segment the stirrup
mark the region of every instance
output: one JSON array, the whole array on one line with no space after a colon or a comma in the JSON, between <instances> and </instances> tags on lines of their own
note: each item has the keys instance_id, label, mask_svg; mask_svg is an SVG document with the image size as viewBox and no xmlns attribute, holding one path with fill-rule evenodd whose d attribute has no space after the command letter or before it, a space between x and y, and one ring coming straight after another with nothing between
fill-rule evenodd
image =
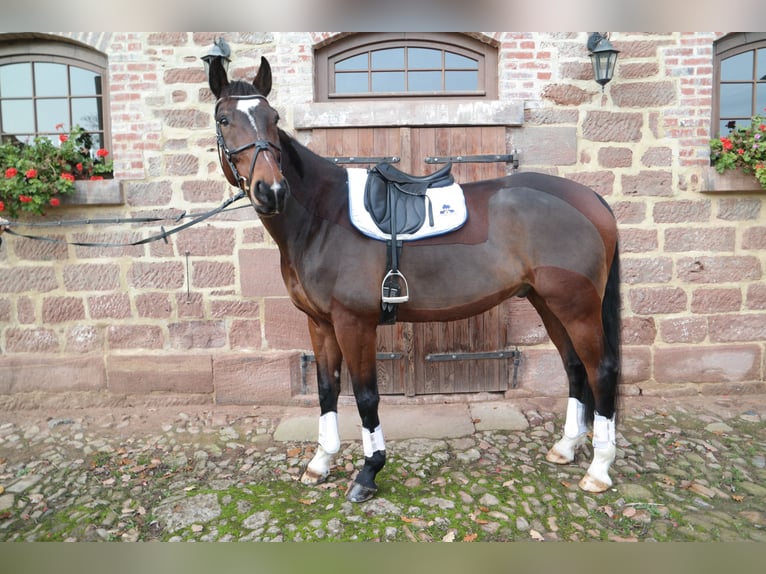
<instances>
[{"instance_id":1,"label":"stirrup","mask_svg":"<svg viewBox=\"0 0 766 574\"><path fill-rule=\"evenodd\" d=\"M407 302L409 297L407 280L401 272L391 270L386 275L383 280L381 288L381 298L383 303L397 304ZM398 278L403 281L403 290L399 283Z\"/></svg>"}]
</instances>

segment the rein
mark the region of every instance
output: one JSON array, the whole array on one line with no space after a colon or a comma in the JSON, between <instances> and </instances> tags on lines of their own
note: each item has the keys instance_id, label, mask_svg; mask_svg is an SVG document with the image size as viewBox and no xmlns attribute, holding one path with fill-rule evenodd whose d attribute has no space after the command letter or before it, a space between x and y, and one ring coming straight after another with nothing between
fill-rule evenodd
<instances>
[{"instance_id":1,"label":"rein","mask_svg":"<svg viewBox=\"0 0 766 574\"><path fill-rule=\"evenodd\" d=\"M224 211L233 203L245 197L246 193L241 190L235 195L225 200L217 208L195 216L189 215L184 212L173 220L177 222L188 217L193 217L188 222L168 230L161 226L161 233L139 240L132 242L119 243L115 242L89 242L69 241L53 237L18 233L11 228L15 226L32 227L57 227L96 224L147 223L167 220L171 218L136 218L92 219L50 222L22 223L4 220L0 220L0 227L4 228L5 232L11 235L28 239L47 242L90 247L124 247L135 246L150 243L162 239L166 244L169 236L188 228ZM243 205L232 209L251 206Z\"/></svg>"}]
</instances>

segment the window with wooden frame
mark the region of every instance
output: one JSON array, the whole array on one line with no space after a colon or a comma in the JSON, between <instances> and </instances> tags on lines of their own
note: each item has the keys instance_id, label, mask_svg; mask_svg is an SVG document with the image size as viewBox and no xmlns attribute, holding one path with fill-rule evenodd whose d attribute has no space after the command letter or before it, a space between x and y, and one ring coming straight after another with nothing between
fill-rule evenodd
<instances>
[{"instance_id":1,"label":"window with wooden frame","mask_svg":"<svg viewBox=\"0 0 766 574\"><path fill-rule=\"evenodd\" d=\"M405 33L395 34L373 33L353 35L334 42L317 50L315 60L317 73L315 91L317 101L334 101L347 99L389 98L396 99L457 97L465 99L497 99L497 51L494 47L469 36L458 34L419 34Z\"/></svg>"},{"instance_id":2,"label":"window with wooden frame","mask_svg":"<svg viewBox=\"0 0 766 574\"><path fill-rule=\"evenodd\" d=\"M47 137L58 144L58 134L69 132L75 126L80 126L91 135L94 150L109 147L108 99L102 96L106 93L107 57L99 52L82 45L65 40L18 36L0 36L0 127L3 139L12 138L27 144L37 136Z\"/></svg>"},{"instance_id":3,"label":"window with wooden frame","mask_svg":"<svg viewBox=\"0 0 766 574\"><path fill-rule=\"evenodd\" d=\"M766 105L766 33L734 33L722 37L714 43L714 77L712 130L714 138L728 133L730 126L745 127L749 126L751 117L756 114L764 115Z\"/></svg>"}]
</instances>

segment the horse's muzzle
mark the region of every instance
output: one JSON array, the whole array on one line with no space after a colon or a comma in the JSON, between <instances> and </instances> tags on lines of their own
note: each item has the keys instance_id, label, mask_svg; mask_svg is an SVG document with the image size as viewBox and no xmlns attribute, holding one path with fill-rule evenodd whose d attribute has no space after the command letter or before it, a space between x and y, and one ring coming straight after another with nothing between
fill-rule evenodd
<instances>
[{"instance_id":1,"label":"horse's muzzle","mask_svg":"<svg viewBox=\"0 0 766 574\"><path fill-rule=\"evenodd\" d=\"M286 179L282 179L281 181L270 184L263 181L256 182L248 195L255 210L261 216L269 217L279 214L284 210L286 198L289 191L289 186Z\"/></svg>"}]
</instances>

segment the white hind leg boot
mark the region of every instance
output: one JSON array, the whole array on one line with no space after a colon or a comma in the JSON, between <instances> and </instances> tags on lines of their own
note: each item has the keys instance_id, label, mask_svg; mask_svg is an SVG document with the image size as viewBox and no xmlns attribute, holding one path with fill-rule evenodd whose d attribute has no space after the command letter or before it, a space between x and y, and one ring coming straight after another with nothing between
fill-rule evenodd
<instances>
[{"instance_id":1,"label":"white hind leg boot","mask_svg":"<svg viewBox=\"0 0 766 574\"><path fill-rule=\"evenodd\" d=\"M331 411L321 416L319 421L318 444L317 450L315 455L309 463L304 473L301 478L301 482L305 484L318 484L324 481L328 476L334 460L334 455L339 451L340 445L337 418L337 412Z\"/></svg>"},{"instance_id":2,"label":"white hind leg boot","mask_svg":"<svg viewBox=\"0 0 766 574\"><path fill-rule=\"evenodd\" d=\"M547 453L546 458L548 461L558 464L568 464L574 460L576 448L584 444L587 436L587 426L585 420L585 405L575 398L571 397L568 400L566 417L563 436Z\"/></svg>"},{"instance_id":3,"label":"white hind leg boot","mask_svg":"<svg viewBox=\"0 0 766 574\"><path fill-rule=\"evenodd\" d=\"M616 456L616 433L614 416L608 419L596 413L594 418L593 433L593 444L594 456L586 474L580 481L579 485L582 490L595 493L604 492L612 486L612 481L609 475L609 469Z\"/></svg>"}]
</instances>

